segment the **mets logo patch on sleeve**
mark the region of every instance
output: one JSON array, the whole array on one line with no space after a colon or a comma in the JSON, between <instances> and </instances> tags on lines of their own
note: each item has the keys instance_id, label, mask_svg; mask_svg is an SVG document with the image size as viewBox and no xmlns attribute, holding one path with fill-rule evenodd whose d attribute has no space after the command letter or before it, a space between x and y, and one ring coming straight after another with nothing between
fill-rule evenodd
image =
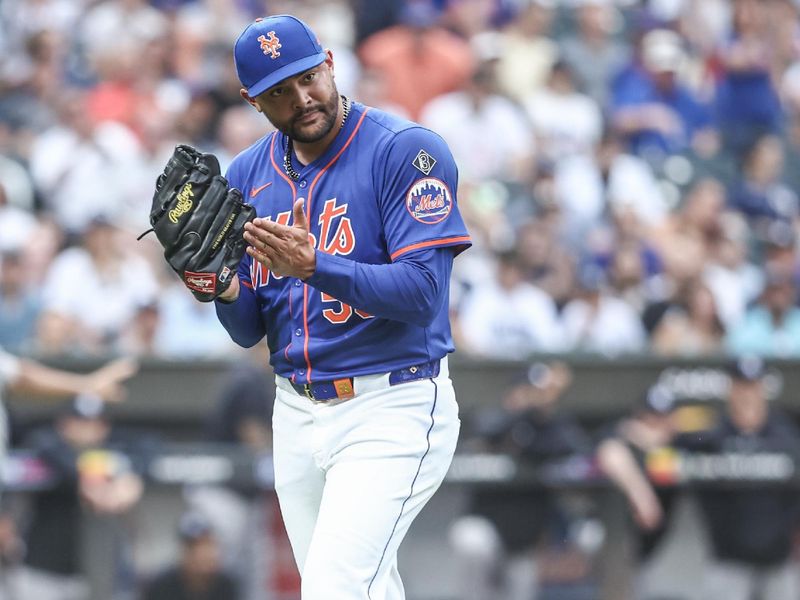
<instances>
[{"instance_id":1,"label":"mets logo patch on sleeve","mask_svg":"<svg viewBox=\"0 0 800 600\"><path fill-rule=\"evenodd\" d=\"M438 178L426 177L415 182L409 190L406 197L406 205L408 211L414 219L425 224L434 224L443 221L451 213L453 202L452 195L447 185Z\"/></svg>"}]
</instances>

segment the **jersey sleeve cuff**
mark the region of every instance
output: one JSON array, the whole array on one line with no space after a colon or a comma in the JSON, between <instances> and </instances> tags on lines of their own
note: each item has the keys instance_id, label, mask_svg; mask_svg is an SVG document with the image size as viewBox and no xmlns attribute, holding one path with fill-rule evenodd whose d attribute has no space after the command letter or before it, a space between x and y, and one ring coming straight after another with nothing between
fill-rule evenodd
<instances>
[{"instance_id":1,"label":"jersey sleeve cuff","mask_svg":"<svg viewBox=\"0 0 800 600\"><path fill-rule=\"evenodd\" d=\"M325 291L332 287L337 287L345 281L352 281L354 276L355 266L354 261L316 250L316 265L315 272L304 281L308 284L318 289Z\"/></svg>"},{"instance_id":2,"label":"jersey sleeve cuff","mask_svg":"<svg viewBox=\"0 0 800 600\"><path fill-rule=\"evenodd\" d=\"M418 242L398 249L392 252L390 257L393 262L402 255L418 250L440 247L455 246L456 248L455 255L459 254L468 248L472 245L471 238L467 235L463 235Z\"/></svg>"}]
</instances>

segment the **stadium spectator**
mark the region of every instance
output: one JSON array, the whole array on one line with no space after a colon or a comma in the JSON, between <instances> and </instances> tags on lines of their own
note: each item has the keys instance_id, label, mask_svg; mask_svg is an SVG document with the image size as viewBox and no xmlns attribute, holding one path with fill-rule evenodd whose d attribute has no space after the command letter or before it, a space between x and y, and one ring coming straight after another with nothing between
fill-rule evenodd
<instances>
[{"instance_id":1,"label":"stadium spectator","mask_svg":"<svg viewBox=\"0 0 800 600\"><path fill-rule=\"evenodd\" d=\"M656 226L666 217L667 207L651 168L640 158L625 152L622 140L613 130L606 129L592 155L574 155L566 157L556 163L554 175L554 193L563 216L562 230L573 249L580 248L591 230L606 223L618 208L630 209L640 222L648 226Z\"/></svg>"},{"instance_id":2,"label":"stadium spectator","mask_svg":"<svg viewBox=\"0 0 800 600\"><path fill-rule=\"evenodd\" d=\"M775 266L766 268L764 289L758 301L745 313L744 317L731 328L726 339L726 348L734 354L755 354L766 357L797 358L800 354L800 309L797 305L797 284L794 272L781 269Z\"/></svg>"},{"instance_id":3,"label":"stadium spectator","mask_svg":"<svg viewBox=\"0 0 800 600\"><path fill-rule=\"evenodd\" d=\"M516 252L509 251L499 255L496 274L471 291L462 304L458 315L465 349L475 354L488 357L517 359L526 357L534 352L551 352L560 350L563 346L563 336L554 302L547 294L526 280Z\"/></svg>"},{"instance_id":4,"label":"stadium spectator","mask_svg":"<svg viewBox=\"0 0 800 600\"><path fill-rule=\"evenodd\" d=\"M453 150L454 158L459 169L459 182L477 182L494 179L507 180L521 180L529 175L532 169L535 149L530 125L523 112L507 98L496 93L494 61L483 61L476 69L469 82L462 90L439 96L424 107L420 115L420 122L442 136Z\"/></svg>"},{"instance_id":5,"label":"stadium spectator","mask_svg":"<svg viewBox=\"0 0 800 600\"><path fill-rule=\"evenodd\" d=\"M555 62L543 86L525 97L524 105L532 123L537 140L537 146L542 157L554 162L564 157L575 154L590 154L600 139L603 128L602 114L599 107L593 99L577 91L571 68L564 62Z\"/></svg>"},{"instance_id":6,"label":"stadium spectator","mask_svg":"<svg viewBox=\"0 0 800 600\"><path fill-rule=\"evenodd\" d=\"M545 548L557 522L567 518L556 494L544 486L534 486L525 489L488 486L473 491L467 513L451 525L450 538L458 568L458 599L463 600L534 600L541 597ZM487 407L474 416L472 430L465 435L464 442L474 450L509 453L529 469L539 469L554 461L587 453L590 448L589 438L577 423L559 408L559 401L572 382L572 373L564 363L532 363L505 392L501 406ZM580 579L581 574L574 571L573 578Z\"/></svg>"},{"instance_id":7,"label":"stadium spectator","mask_svg":"<svg viewBox=\"0 0 800 600\"><path fill-rule=\"evenodd\" d=\"M676 304L671 307L661 319L652 336L652 348L658 354L668 356L694 357L720 354L724 348L725 329L716 306L715 297L709 288L701 281L695 280L685 284L678 294Z\"/></svg>"},{"instance_id":8,"label":"stadium spectator","mask_svg":"<svg viewBox=\"0 0 800 600\"><path fill-rule=\"evenodd\" d=\"M380 70L386 77L388 101L403 107L413 119L418 119L422 108L435 97L462 88L473 71L473 58L469 44L452 33L437 25L438 13L426 0L412 0L402 9L401 23L375 33L365 40L358 50L359 57L366 68Z\"/></svg>"},{"instance_id":9,"label":"stadium spectator","mask_svg":"<svg viewBox=\"0 0 800 600\"><path fill-rule=\"evenodd\" d=\"M137 307L135 313L122 331L116 346L120 352L127 356L135 356L139 357L150 356L156 356L161 352L156 343L156 335L158 331L160 318L159 303L154 300Z\"/></svg>"},{"instance_id":10,"label":"stadium spectator","mask_svg":"<svg viewBox=\"0 0 800 600\"><path fill-rule=\"evenodd\" d=\"M134 168L140 153L139 142L131 131L120 123L111 121L93 122L88 111L85 91L63 90L58 105L62 122L36 137L30 151L30 167L37 190L41 193L46 207L51 210L59 226L72 233L82 232L93 217L100 214L116 219L120 203L127 191L124 184L128 170Z\"/></svg>"},{"instance_id":11,"label":"stadium spectator","mask_svg":"<svg viewBox=\"0 0 800 600\"><path fill-rule=\"evenodd\" d=\"M610 288L616 296L623 300L641 314L652 301L658 297L658 283L654 280L658 278L658 272L660 268L659 259L650 248L635 240L625 240L618 243L609 257L604 257Z\"/></svg>"},{"instance_id":12,"label":"stadium spectator","mask_svg":"<svg viewBox=\"0 0 800 600\"><path fill-rule=\"evenodd\" d=\"M42 295L44 302L37 349L50 353L81 353L96 354L110 351L139 306L148 302L154 298L156 287L155 279L149 264L132 250L117 228L104 217L96 217L84 233L81 246L75 246L61 253L52 264L47 275Z\"/></svg>"},{"instance_id":13,"label":"stadium spectator","mask_svg":"<svg viewBox=\"0 0 800 600\"><path fill-rule=\"evenodd\" d=\"M622 16L609 0L578 0L573 3L573 17L576 22L577 28L562 39L560 46L561 57L574 73L580 90L587 94L604 110L608 107L609 81L630 61L630 48L615 36L620 25Z\"/></svg>"},{"instance_id":14,"label":"stadium spectator","mask_svg":"<svg viewBox=\"0 0 800 600\"><path fill-rule=\"evenodd\" d=\"M545 292L554 300L559 308L568 300L574 286L575 262L560 242L557 229L557 223L545 216L524 220L518 227L516 233L516 249L520 266L524 270L526 279Z\"/></svg>"},{"instance_id":15,"label":"stadium spectator","mask_svg":"<svg viewBox=\"0 0 800 600\"><path fill-rule=\"evenodd\" d=\"M498 81L500 89L513 100L523 104L526 97L537 90L543 85L552 66L558 58L558 47L552 35L551 29L555 16L556 2L552 0L524 0L518 4L520 10L502 29L500 46L502 50L498 66Z\"/></svg>"},{"instance_id":16,"label":"stadium spectator","mask_svg":"<svg viewBox=\"0 0 800 600\"><path fill-rule=\"evenodd\" d=\"M156 355L173 360L192 360L204 355L208 357L232 356L238 352L238 347L232 341L217 319L213 303L199 303L186 293L185 287L177 279L170 284L161 288L158 299L158 317L153 345Z\"/></svg>"},{"instance_id":17,"label":"stadium spectator","mask_svg":"<svg viewBox=\"0 0 800 600\"><path fill-rule=\"evenodd\" d=\"M640 318L633 308L622 300L608 293L607 289L608 283L607 278L602 268L595 264L587 263L580 268L578 274L578 295L564 306L562 317L566 347L575 352L599 353L608 356L614 356L639 352L646 347L646 334Z\"/></svg>"},{"instance_id":18,"label":"stadium spectator","mask_svg":"<svg viewBox=\"0 0 800 600\"><path fill-rule=\"evenodd\" d=\"M680 74L686 57L681 38L677 33L666 29L655 29L645 34L642 39L639 60L632 63L614 78L612 85L611 120L614 126L627 137L630 147L634 153L657 165L669 154L685 152L695 147L707 145L702 138L712 136L712 117L709 107L702 102L696 93L681 81Z\"/></svg>"},{"instance_id":19,"label":"stadium spectator","mask_svg":"<svg viewBox=\"0 0 800 600\"><path fill-rule=\"evenodd\" d=\"M726 206L726 190L720 181L712 177L704 177L692 183L683 196L682 201L652 233L655 244L661 253L668 253L671 248L679 247L685 238L693 238L700 241L705 247L706 254L710 252L722 234L722 221Z\"/></svg>"},{"instance_id":20,"label":"stadium spectator","mask_svg":"<svg viewBox=\"0 0 800 600\"><path fill-rule=\"evenodd\" d=\"M222 558L212 525L201 513L188 512L181 517L178 528L178 534L181 545L181 554L177 564L168 568L148 582L140 600L237 600L241 598L236 581L222 569Z\"/></svg>"},{"instance_id":21,"label":"stadium spectator","mask_svg":"<svg viewBox=\"0 0 800 600\"><path fill-rule=\"evenodd\" d=\"M720 220L720 235L711 247L706 259L702 274L703 279L714 294L720 317L728 331L741 321L747 309L757 298L763 288L763 272L761 267L750 260L749 233L747 224L741 216L729 213Z\"/></svg>"},{"instance_id":22,"label":"stadium spectator","mask_svg":"<svg viewBox=\"0 0 800 600\"><path fill-rule=\"evenodd\" d=\"M716 91L716 109L725 149L738 158L743 157L758 139L766 134L778 134L782 126L783 113L779 98L773 82L772 63L775 46L774 28L769 19L770 6L757 0L734 0L731 30L728 38L719 50L718 58L722 68Z\"/></svg>"},{"instance_id":23,"label":"stadium spectator","mask_svg":"<svg viewBox=\"0 0 800 600\"><path fill-rule=\"evenodd\" d=\"M744 157L740 176L736 180L729 194L729 205L747 218L755 238L762 240L769 236L769 227L776 221L781 221L796 227L800 213L800 204L797 193L783 181L783 172L785 156L782 142L777 136L767 135L757 139Z\"/></svg>"}]
</instances>

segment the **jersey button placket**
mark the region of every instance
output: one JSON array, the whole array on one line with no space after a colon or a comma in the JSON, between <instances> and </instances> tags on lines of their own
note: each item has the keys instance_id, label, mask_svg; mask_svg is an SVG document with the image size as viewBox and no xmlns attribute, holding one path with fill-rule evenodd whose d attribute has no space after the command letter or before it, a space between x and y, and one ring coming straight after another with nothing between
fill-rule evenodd
<instances>
[{"instance_id":1,"label":"jersey button placket","mask_svg":"<svg viewBox=\"0 0 800 600\"><path fill-rule=\"evenodd\" d=\"M307 181L304 179L303 179L298 184L301 189L303 189L307 187Z\"/></svg>"}]
</instances>

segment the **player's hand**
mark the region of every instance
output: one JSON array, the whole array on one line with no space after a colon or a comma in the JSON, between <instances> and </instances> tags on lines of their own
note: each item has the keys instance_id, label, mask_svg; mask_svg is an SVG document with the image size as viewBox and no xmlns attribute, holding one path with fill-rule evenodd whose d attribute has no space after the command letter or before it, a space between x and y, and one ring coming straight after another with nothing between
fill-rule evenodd
<instances>
[{"instance_id":1,"label":"player's hand","mask_svg":"<svg viewBox=\"0 0 800 600\"><path fill-rule=\"evenodd\" d=\"M309 229L304 210L304 200L299 200L294 203L293 212L294 221L291 226L279 224L271 220L257 218L252 222L245 225L244 238L248 243L247 253L277 276L290 276L305 280L315 272L316 258L314 247L309 237Z\"/></svg>"},{"instance_id":2,"label":"player's hand","mask_svg":"<svg viewBox=\"0 0 800 600\"><path fill-rule=\"evenodd\" d=\"M128 358L122 358L110 362L102 367L86 375L86 391L97 395L106 402L119 402L125 398L125 391L121 384L135 374L139 370L139 365L135 360Z\"/></svg>"}]
</instances>

